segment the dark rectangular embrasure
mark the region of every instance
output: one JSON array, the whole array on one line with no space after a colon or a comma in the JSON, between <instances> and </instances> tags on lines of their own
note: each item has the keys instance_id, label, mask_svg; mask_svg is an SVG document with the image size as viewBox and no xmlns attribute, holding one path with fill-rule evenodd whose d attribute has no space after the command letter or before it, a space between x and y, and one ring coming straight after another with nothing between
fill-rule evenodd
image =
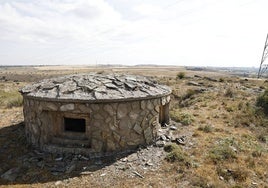
<instances>
[{"instance_id":1,"label":"dark rectangular embrasure","mask_svg":"<svg viewBox=\"0 0 268 188\"><path fill-rule=\"evenodd\" d=\"M79 118L68 118L64 117L64 130L66 131L75 132L79 132L84 133L86 130L86 123L85 119Z\"/></svg>"}]
</instances>

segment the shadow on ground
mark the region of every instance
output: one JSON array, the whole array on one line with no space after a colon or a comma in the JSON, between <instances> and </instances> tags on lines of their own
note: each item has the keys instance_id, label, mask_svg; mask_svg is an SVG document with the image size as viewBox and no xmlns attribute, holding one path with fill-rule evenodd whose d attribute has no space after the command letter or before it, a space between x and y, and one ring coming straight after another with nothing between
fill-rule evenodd
<instances>
[{"instance_id":1,"label":"shadow on ground","mask_svg":"<svg viewBox=\"0 0 268 188\"><path fill-rule=\"evenodd\" d=\"M53 181L64 180L73 177L89 174L115 162L119 159L127 156L127 154L115 156L107 158L91 159L87 156L68 154L54 154L42 152L32 147L27 143L24 131L24 122L20 122L20 123L2 128L0 130L0 185L24 184L39 183L44 183Z\"/></svg>"}]
</instances>

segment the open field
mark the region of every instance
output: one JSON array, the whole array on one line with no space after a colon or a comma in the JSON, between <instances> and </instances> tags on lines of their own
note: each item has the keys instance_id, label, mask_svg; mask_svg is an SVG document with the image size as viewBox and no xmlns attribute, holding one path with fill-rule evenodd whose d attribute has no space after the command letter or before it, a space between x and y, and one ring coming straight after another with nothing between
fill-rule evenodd
<instances>
[{"instance_id":1,"label":"open field","mask_svg":"<svg viewBox=\"0 0 268 188\"><path fill-rule=\"evenodd\" d=\"M222 71L200 71L188 70L183 67L90 67L45 66L41 67L0 67L0 177L0 187L45 187L63 187L67 186L74 187L268 187L268 118L256 104L257 97L268 88L268 82L264 79L256 79L251 76L247 78L238 76ZM59 75L81 73L84 72L115 72L131 74L137 74L154 77L157 81L172 88L172 101L170 109L171 119L171 125L175 126L176 130L170 130L166 128L162 130L168 136L181 137L185 138L185 143L179 144L167 142L165 147L156 147L140 148L134 153L124 156L117 156L107 159L90 160L82 156L61 156L53 154L43 153L31 147L26 141L23 128L22 100L17 90L25 85L41 79ZM10 170L9 180L2 175Z\"/></svg>"}]
</instances>

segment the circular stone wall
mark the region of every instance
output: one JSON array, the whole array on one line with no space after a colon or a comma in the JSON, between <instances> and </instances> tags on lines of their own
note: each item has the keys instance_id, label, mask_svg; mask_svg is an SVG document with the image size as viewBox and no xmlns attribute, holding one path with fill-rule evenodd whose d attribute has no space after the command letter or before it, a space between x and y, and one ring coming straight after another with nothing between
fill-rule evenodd
<instances>
[{"instance_id":1,"label":"circular stone wall","mask_svg":"<svg viewBox=\"0 0 268 188\"><path fill-rule=\"evenodd\" d=\"M169 119L168 111L171 91L167 86L160 85L146 77L129 75L81 74L83 75L73 75L44 80L38 83L24 87L21 91L24 98L24 113L26 134L29 142L45 151L54 152L64 152L80 154L85 154L91 156L98 156L116 152L135 148L140 145L144 145L152 143L157 136L157 131L162 123L168 123Z\"/></svg>"}]
</instances>

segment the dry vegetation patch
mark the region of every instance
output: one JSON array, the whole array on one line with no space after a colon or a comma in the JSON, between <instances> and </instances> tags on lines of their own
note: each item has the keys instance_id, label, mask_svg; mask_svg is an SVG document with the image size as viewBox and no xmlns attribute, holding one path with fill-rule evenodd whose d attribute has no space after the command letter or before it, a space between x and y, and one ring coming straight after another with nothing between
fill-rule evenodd
<instances>
[{"instance_id":1,"label":"dry vegetation patch","mask_svg":"<svg viewBox=\"0 0 268 188\"><path fill-rule=\"evenodd\" d=\"M23 99L21 95L18 90L19 90L19 88L26 84L25 83L15 82L0 82L0 107L3 108L7 108L18 107L22 106Z\"/></svg>"},{"instance_id":2,"label":"dry vegetation patch","mask_svg":"<svg viewBox=\"0 0 268 188\"><path fill-rule=\"evenodd\" d=\"M240 79L235 77L223 78L212 78L207 77L203 79L201 75L196 77L184 78L183 81L178 80L173 86L174 103L171 110L171 118L182 123L181 113L186 113L191 115L195 118L188 129L193 131L193 139L198 141L195 146L189 150L190 156L198 163L197 168L194 168L190 171L195 173L196 177L191 177L192 185L202 187L246 187L256 185L264 187L268 185L268 175L264 168L268 169L267 156L267 141L268 125L267 118L261 109L256 105L256 101L265 99L265 88L263 81L249 80ZM187 79L196 83L200 85L187 84ZM256 177L254 174L263 172L263 175ZM265 105L263 100L260 104ZM192 92L198 90L203 92Z\"/></svg>"}]
</instances>

